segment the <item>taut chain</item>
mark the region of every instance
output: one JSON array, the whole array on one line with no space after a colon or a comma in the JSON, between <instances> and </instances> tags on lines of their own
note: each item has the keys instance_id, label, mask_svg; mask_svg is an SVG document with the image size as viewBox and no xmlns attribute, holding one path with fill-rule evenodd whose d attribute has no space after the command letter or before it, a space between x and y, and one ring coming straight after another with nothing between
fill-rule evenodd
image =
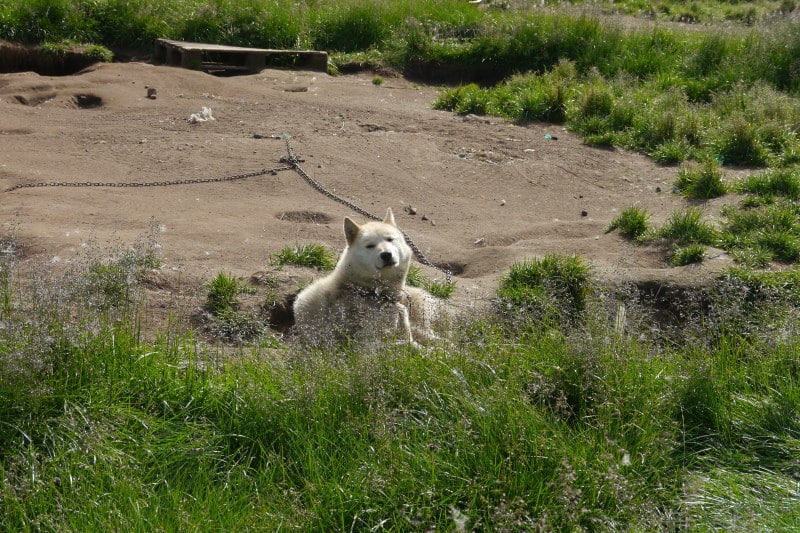
<instances>
[{"instance_id":1,"label":"taut chain","mask_svg":"<svg viewBox=\"0 0 800 533\"><path fill-rule=\"evenodd\" d=\"M270 174L275 175L280 171L293 170L297 173L314 189L331 199L372 220L378 220L382 219L340 196L323 186L307 173L299 164L303 161L294 154L288 135L285 139L288 156L280 157L280 162L286 165L252 172L222 177L146 182L46 182L24 183L14 185L6 189L7 192L28 188L57 187L116 187L121 188L154 187L226 182L246 179ZM451 284L451 271L431 262L409 236L406 232L401 229L403 236L417 258L422 264L436 269L444 273L448 284Z\"/></svg>"},{"instance_id":2,"label":"taut chain","mask_svg":"<svg viewBox=\"0 0 800 533\"><path fill-rule=\"evenodd\" d=\"M29 188L52 187L117 187L121 188L152 187L195 184L225 182L245 179L269 174L276 175L279 171L292 170L292 166L283 166L246 173L222 177L148 182L46 182L26 183L18 184L6 189L6 192L10 192L20 189Z\"/></svg>"}]
</instances>

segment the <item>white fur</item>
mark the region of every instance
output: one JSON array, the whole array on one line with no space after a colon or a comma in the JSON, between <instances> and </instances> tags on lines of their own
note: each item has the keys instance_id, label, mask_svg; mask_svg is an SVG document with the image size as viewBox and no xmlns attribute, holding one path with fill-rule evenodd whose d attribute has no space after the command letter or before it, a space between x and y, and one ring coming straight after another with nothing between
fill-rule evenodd
<instances>
[{"instance_id":1,"label":"white fur","mask_svg":"<svg viewBox=\"0 0 800 533\"><path fill-rule=\"evenodd\" d=\"M350 341L362 344L371 344L389 339L415 344L435 339L431 326L437 304L436 299L423 290L405 285L412 258L412 252L401 231L397 228L392 210L388 208L385 220L358 225L349 218L344 218L344 229L347 245L332 273L310 284L297 295L294 304L294 312L296 328L304 340L315 346L339 344Z\"/></svg>"}]
</instances>

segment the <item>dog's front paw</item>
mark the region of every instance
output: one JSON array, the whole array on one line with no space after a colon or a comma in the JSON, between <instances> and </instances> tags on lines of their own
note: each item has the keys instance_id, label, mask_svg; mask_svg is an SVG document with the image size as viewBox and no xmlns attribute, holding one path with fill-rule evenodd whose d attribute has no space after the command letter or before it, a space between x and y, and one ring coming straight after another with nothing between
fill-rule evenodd
<instances>
[{"instance_id":1,"label":"dog's front paw","mask_svg":"<svg viewBox=\"0 0 800 533\"><path fill-rule=\"evenodd\" d=\"M406 346L410 348L417 353L421 353L425 351L425 347L413 340L398 340L396 344L399 346Z\"/></svg>"}]
</instances>

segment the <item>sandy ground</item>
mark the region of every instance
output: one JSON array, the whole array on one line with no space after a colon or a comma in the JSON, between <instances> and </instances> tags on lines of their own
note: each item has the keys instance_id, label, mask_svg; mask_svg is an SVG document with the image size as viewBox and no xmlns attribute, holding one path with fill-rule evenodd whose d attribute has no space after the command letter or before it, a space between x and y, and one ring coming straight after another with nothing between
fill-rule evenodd
<instances>
[{"instance_id":1,"label":"sandy ground","mask_svg":"<svg viewBox=\"0 0 800 533\"><path fill-rule=\"evenodd\" d=\"M199 288L220 271L243 277L270 269L269 256L288 244L319 243L342 250L342 217L365 218L311 188L292 170L242 180L163 187L58 187L7 189L20 184L44 182L145 182L216 178L281 166L286 143L271 136L288 134L304 169L324 186L371 213L382 215L391 206L401 226L433 263L452 266L458 286L456 301L488 297L512 262L553 252L582 254L601 277L616 280L654 279L680 283L706 278L730 260L722 254L704 262L702 266L671 268L658 248L635 246L603 228L625 207L636 204L649 210L656 225L687 204L671 190L677 169L659 166L639 154L589 147L559 126L544 124L517 125L496 118L464 117L431 109L438 89L391 77L378 87L369 74L332 77L318 72L267 70L255 75L224 78L173 67L130 63L98 65L71 77L45 77L29 72L0 75L0 222L4 235L13 230L23 246L22 260L58 264L72 262L87 246L130 245L156 225L164 262L154 287L163 310L191 287ZM208 106L216 120L191 124L187 118ZM147 98L147 87L157 88L157 98ZM425 267L426 275L442 278L438 271ZM311 278L312 270L295 276Z\"/></svg>"}]
</instances>

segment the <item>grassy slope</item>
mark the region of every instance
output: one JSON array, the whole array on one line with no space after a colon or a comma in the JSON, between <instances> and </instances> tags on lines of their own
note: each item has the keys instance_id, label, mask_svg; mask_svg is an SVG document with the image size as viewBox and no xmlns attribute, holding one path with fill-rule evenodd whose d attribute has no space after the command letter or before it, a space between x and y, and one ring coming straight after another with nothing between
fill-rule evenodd
<instances>
[{"instance_id":1,"label":"grassy slope","mask_svg":"<svg viewBox=\"0 0 800 533\"><path fill-rule=\"evenodd\" d=\"M141 298L133 280L152 263L128 260L121 263L92 263L61 278L23 282L12 262L4 261L6 299L0 332L0 530L281 530L451 529L516 530L521 528L614 530L619 529L792 528L800 513L796 497L800 440L800 381L793 306L738 282L721 289L710 312L688 304L685 313L697 317L676 329L652 329L653 323L629 300L628 335L618 336L605 299L595 294L585 301L584 318L569 325L510 323L488 317L462 327L454 345L419 354L394 345L377 352L309 353L268 336L240 348L234 356L222 356L192 336L167 332L155 342L139 342L134 320ZM119 271L130 275L120 292Z\"/></svg>"}]
</instances>

